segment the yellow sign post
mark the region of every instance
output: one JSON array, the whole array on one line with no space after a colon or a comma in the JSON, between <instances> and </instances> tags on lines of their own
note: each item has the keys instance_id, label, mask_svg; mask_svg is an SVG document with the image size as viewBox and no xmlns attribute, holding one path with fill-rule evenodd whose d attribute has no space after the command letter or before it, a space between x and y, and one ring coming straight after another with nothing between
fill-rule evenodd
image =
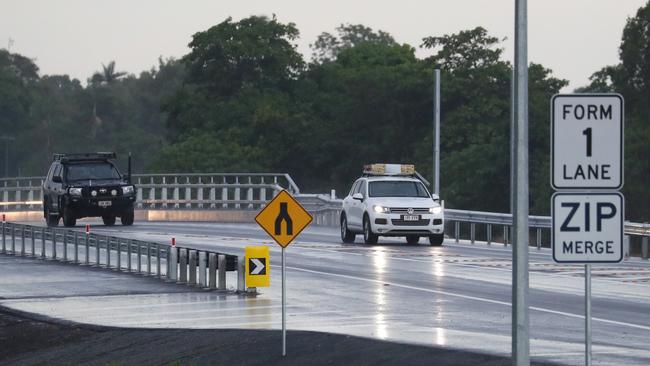
<instances>
[{"instance_id":1,"label":"yellow sign post","mask_svg":"<svg viewBox=\"0 0 650 366\"><path fill-rule=\"evenodd\" d=\"M286 356L286 293L285 248L310 224L313 218L285 189L276 195L258 214L255 219L258 224L281 246L282 262L282 357Z\"/></svg>"},{"instance_id":2,"label":"yellow sign post","mask_svg":"<svg viewBox=\"0 0 650 366\"><path fill-rule=\"evenodd\" d=\"M264 246L249 246L245 248L245 256L246 260L245 267L245 276L246 274L245 282L247 287L270 287L270 261L269 248Z\"/></svg>"}]
</instances>

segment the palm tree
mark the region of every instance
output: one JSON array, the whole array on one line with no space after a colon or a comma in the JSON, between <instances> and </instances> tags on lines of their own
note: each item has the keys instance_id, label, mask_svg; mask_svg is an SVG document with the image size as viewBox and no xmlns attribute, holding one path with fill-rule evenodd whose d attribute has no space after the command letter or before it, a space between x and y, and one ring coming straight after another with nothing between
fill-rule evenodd
<instances>
[{"instance_id":1,"label":"palm tree","mask_svg":"<svg viewBox=\"0 0 650 366\"><path fill-rule=\"evenodd\" d=\"M91 83L96 85L99 84L108 84L113 82L123 77L128 73L124 72L115 72L115 61L111 61L106 65L102 64L102 70L95 72L91 78Z\"/></svg>"}]
</instances>

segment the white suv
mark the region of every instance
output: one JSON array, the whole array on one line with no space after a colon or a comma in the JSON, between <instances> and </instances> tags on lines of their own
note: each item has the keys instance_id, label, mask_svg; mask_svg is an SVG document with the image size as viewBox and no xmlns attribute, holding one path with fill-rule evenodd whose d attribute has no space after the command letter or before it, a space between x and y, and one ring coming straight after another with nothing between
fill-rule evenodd
<instances>
[{"instance_id":1,"label":"white suv","mask_svg":"<svg viewBox=\"0 0 650 366\"><path fill-rule=\"evenodd\" d=\"M362 233L366 244L376 244L379 236L404 236L409 244L417 244L421 236L428 237L430 245L441 246L444 239L444 216L443 209L437 199L435 200L420 180L414 177L398 176L377 176L365 175L357 180L353 185L348 195L343 201L343 208L340 219L341 227L341 238L344 243L353 243L357 233Z\"/></svg>"}]
</instances>

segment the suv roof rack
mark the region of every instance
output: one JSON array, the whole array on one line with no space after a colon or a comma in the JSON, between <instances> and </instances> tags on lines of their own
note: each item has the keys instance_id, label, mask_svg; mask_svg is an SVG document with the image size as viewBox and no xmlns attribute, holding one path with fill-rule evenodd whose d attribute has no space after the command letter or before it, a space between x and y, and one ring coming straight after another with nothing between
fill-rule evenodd
<instances>
[{"instance_id":1,"label":"suv roof rack","mask_svg":"<svg viewBox=\"0 0 650 366\"><path fill-rule=\"evenodd\" d=\"M112 152L98 152L96 153L75 153L69 154L55 153L53 156L53 161L67 162L76 161L98 161L96 160L104 161L110 159L116 159L116 153Z\"/></svg>"},{"instance_id":2,"label":"suv roof rack","mask_svg":"<svg viewBox=\"0 0 650 366\"><path fill-rule=\"evenodd\" d=\"M365 177L375 177L379 176L394 177L410 177L418 179L423 182L426 186L430 186L430 183L420 174L415 170L415 166L412 164L392 164L376 163L374 164L370 164L364 165L362 176Z\"/></svg>"}]
</instances>

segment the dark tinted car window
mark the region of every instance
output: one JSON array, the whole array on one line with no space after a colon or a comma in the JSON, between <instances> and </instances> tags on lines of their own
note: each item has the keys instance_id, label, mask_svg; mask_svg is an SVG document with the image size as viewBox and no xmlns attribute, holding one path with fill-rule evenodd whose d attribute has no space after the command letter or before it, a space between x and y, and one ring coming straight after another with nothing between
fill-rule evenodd
<instances>
[{"instance_id":1,"label":"dark tinted car window","mask_svg":"<svg viewBox=\"0 0 650 366\"><path fill-rule=\"evenodd\" d=\"M61 172L62 170L61 165L58 165L58 163L55 167L53 175L53 177L56 176L61 176Z\"/></svg>"},{"instance_id":2,"label":"dark tinted car window","mask_svg":"<svg viewBox=\"0 0 650 366\"><path fill-rule=\"evenodd\" d=\"M376 182L371 182L369 186L369 197L418 197L427 198L429 195L423 185L419 182L405 181L381 181Z\"/></svg>"},{"instance_id":3,"label":"dark tinted car window","mask_svg":"<svg viewBox=\"0 0 650 366\"><path fill-rule=\"evenodd\" d=\"M362 182L363 181L359 180L356 185L353 193L359 193L361 188Z\"/></svg>"},{"instance_id":4,"label":"dark tinted car window","mask_svg":"<svg viewBox=\"0 0 650 366\"><path fill-rule=\"evenodd\" d=\"M68 181L87 180L103 180L120 179L120 175L113 165L106 163L91 163L87 164L78 164L68 165L66 168L66 178Z\"/></svg>"},{"instance_id":5,"label":"dark tinted car window","mask_svg":"<svg viewBox=\"0 0 650 366\"><path fill-rule=\"evenodd\" d=\"M55 169L55 165L52 165L49 170L46 178L47 181L51 181L52 179L53 173Z\"/></svg>"},{"instance_id":6,"label":"dark tinted car window","mask_svg":"<svg viewBox=\"0 0 650 366\"><path fill-rule=\"evenodd\" d=\"M350 191L349 195L351 196L355 193L359 183L359 181L356 181L353 185Z\"/></svg>"}]
</instances>

